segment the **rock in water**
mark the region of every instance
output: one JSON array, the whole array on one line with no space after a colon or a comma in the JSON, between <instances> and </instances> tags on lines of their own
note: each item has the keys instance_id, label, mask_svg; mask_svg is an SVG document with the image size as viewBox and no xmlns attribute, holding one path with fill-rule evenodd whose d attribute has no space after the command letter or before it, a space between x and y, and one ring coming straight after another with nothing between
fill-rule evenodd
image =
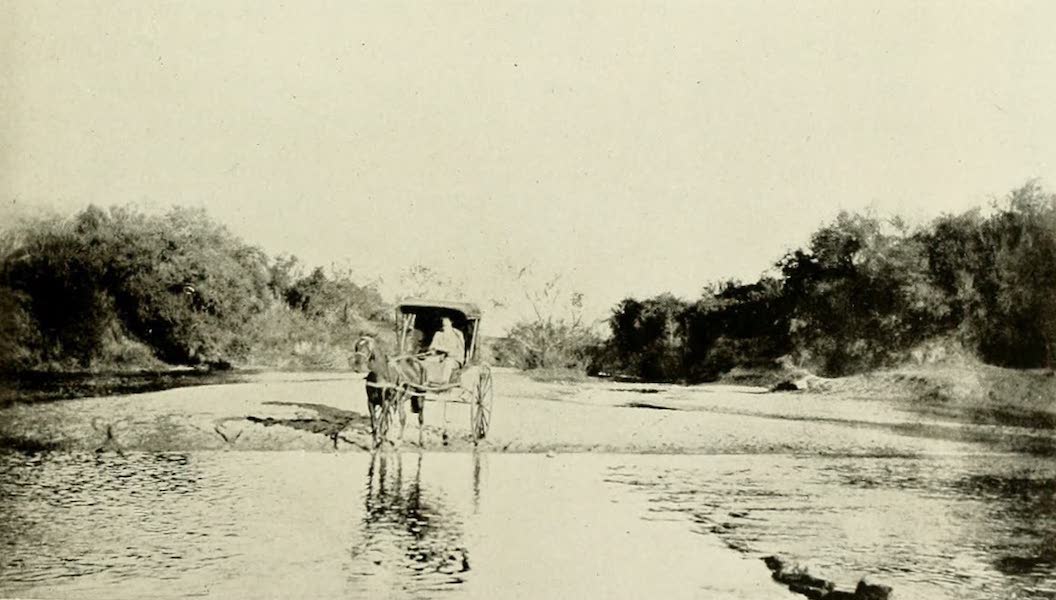
<instances>
[{"instance_id":1,"label":"rock in water","mask_svg":"<svg viewBox=\"0 0 1056 600\"><path fill-rule=\"evenodd\" d=\"M791 591L805 596L813 600L823 598L835 588L833 583L811 575L806 567L800 565L778 556L763 557L764 562L772 572L772 578L777 581L788 586Z\"/></svg>"},{"instance_id":2,"label":"rock in water","mask_svg":"<svg viewBox=\"0 0 1056 600\"><path fill-rule=\"evenodd\" d=\"M892 588L889 586L873 582L868 578L862 578L857 585L855 592L855 598L859 600L888 600L892 598Z\"/></svg>"},{"instance_id":3,"label":"rock in water","mask_svg":"<svg viewBox=\"0 0 1056 600\"><path fill-rule=\"evenodd\" d=\"M785 568L786 562L782 557L776 556L767 556L763 558L763 560L767 567L775 574L782 572Z\"/></svg>"},{"instance_id":4,"label":"rock in water","mask_svg":"<svg viewBox=\"0 0 1056 600\"><path fill-rule=\"evenodd\" d=\"M806 567L779 556L767 556L762 559L767 567L771 570L773 579L787 586L790 591L804 596L812 600L889 600L893 599L891 587L874 582L867 578L861 579L853 593L848 591L836 590L833 582L811 575Z\"/></svg>"}]
</instances>

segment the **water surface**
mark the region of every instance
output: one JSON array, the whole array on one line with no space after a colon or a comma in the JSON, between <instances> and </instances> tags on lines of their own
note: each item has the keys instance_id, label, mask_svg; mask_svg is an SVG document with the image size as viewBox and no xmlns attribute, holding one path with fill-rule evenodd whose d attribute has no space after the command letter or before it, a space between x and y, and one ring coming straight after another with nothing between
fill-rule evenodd
<instances>
[{"instance_id":1,"label":"water surface","mask_svg":"<svg viewBox=\"0 0 1056 600\"><path fill-rule=\"evenodd\" d=\"M537 454L413 452L372 454L359 450L369 439L362 382L338 376L263 374L244 384L194 387L147 394L12 406L0 411L0 521L0 597L77 598L210 597L461 598L793 598L770 579L760 557L776 553L810 564L816 574L850 587L865 573L893 586L901 598L1056 598L1056 465L1052 459L1053 432L1016 426L954 422L905 410L905 404L806 395L766 394L721 386L543 385L497 369L496 417L483 450L537 450ZM442 449L439 425L447 418L456 439L469 411L430 404L425 446Z\"/></svg>"},{"instance_id":2,"label":"water surface","mask_svg":"<svg viewBox=\"0 0 1056 600\"><path fill-rule=\"evenodd\" d=\"M3 498L0 532L0 595L67 598L216 597L454 598L555 597L784 598L788 594L767 579L765 568L756 560L729 551L714 538L696 535L679 523L651 522L646 502L633 488L603 481L608 467L621 461L613 456L569 456L517 455L252 452L169 453L0 455L0 492Z\"/></svg>"},{"instance_id":3,"label":"water surface","mask_svg":"<svg viewBox=\"0 0 1056 600\"><path fill-rule=\"evenodd\" d=\"M1056 463L1011 454L969 454L895 457L743 456L670 457L651 463L635 462L610 468L609 480L643 490L655 515L691 521L696 532L718 536L731 548L751 555L780 554L808 564L812 571L850 590L864 573L894 587L900 597L936 599L1056 598Z\"/></svg>"}]
</instances>

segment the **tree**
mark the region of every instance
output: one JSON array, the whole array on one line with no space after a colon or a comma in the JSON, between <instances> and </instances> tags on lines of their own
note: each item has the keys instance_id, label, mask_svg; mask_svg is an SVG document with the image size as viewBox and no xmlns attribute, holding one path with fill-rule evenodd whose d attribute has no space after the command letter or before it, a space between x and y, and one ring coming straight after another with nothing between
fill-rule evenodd
<instances>
[{"instance_id":1,"label":"tree","mask_svg":"<svg viewBox=\"0 0 1056 600\"><path fill-rule=\"evenodd\" d=\"M98 261L91 248L87 248L77 237L77 230L71 222L56 219L35 222L4 262L4 283L10 290L8 299L17 311L29 315L37 334L25 340L36 345L35 352L45 362L73 361L86 367L101 347L112 318L112 300L106 292Z\"/></svg>"},{"instance_id":2,"label":"tree","mask_svg":"<svg viewBox=\"0 0 1056 600\"><path fill-rule=\"evenodd\" d=\"M108 211L92 206L70 219L41 220L27 228L3 258L3 282L15 295L39 335L25 338L38 345L40 360L54 362L74 361L85 367L103 356L107 341L130 336L148 345L163 361L179 364L219 363L245 352L241 335L249 318L263 310L269 302L267 258L259 250L242 242L199 210L174 209L161 216L149 216L130 208L113 208Z\"/></svg>"},{"instance_id":3,"label":"tree","mask_svg":"<svg viewBox=\"0 0 1056 600\"><path fill-rule=\"evenodd\" d=\"M602 355L614 364L598 365L599 369L610 370L654 380L671 380L681 378L685 375L685 356L686 348L685 315L690 306L685 302L668 293L641 301L629 297L614 308L608 322L612 334Z\"/></svg>"},{"instance_id":4,"label":"tree","mask_svg":"<svg viewBox=\"0 0 1056 600\"><path fill-rule=\"evenodd\" d=\"M1021 367L1053 366L1054 342L1056 338L1056 195L1046 194L1035 181L1010 193L1005 203L984 227L984 236L993 252L992 263L992 300L986 312L985 336L981 342L981 352L991 361L1008 366Z\"/></svg>"},{"instance_id":5,"label":"tree","mask_svg":"<svg viewBox=\"0 0 1056 600\"><path fill-rule=\"evenodd\" d=\"M311 274L296 281L286 290L285 297L286 301L291 307L304 313L308 318L346 326L359 324L367 320L382 320L388 318L387 306L383 301L379 292L372 287L360 286L353 282L349 273L335 272L329 277L322 268L318 266Z\"/></svg>"},{"instance_id":6,"label":"tree","mask_svg":"<svg viewBox=\"0 0 1056 600\"><path fill-rule=\"evenodd\" d=\"M274 300L286 301L287 295L296 281L302 277L302 271L297 257L290 255L278 255L268 265L269 280L268 287Z\"/></svg>"},{"instance_id":7,"label":"tree","mask_svg":"<svg viewBox=\"0 0 1056 600\"><path fill-rule=\"evenodd\" d=\"M263 252L242 242L221 225L214 222L200 209L175 208L161 217L149 217L133 211L118 209L111 211L110 227L89 237L105 248L109 243L112 248L105 255L118 258L109 262L108 279L116 300L119 313L132 334L149 344L164 361L180 364L219 363L245 353L247 348L241 343L247 322L266 308L270 301L268 262Z\"/></svg>"},{"instance_id":8,"label":"tree","mask_svg":"<svg viewBox=\"0 0 1056 600\"><path fill-rule=\"evenodd\" d=\"M808 249L788 255L780 264L794 306L790 322L790 333L799 359L827 374L842 375L899 361L910 347L941 331L943 322L950 310L944 292L929 278L927 250L920 237L898 220L883 221L873 216L841 213L837 219L814 234Z\"/></svg>"}]
</instances>

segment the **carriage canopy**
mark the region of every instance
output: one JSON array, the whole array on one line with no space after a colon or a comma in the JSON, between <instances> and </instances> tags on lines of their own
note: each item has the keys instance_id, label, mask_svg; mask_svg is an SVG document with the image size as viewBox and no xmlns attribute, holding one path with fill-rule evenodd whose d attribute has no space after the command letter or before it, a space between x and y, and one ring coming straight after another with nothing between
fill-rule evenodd
<instances>
[{"instance_id":1,"label":"carriage canopy","mask_svg":"<svg viewBox=\"0 0 1056 600\"><path fill-rule=\"evenodd\" d=\"M441 321L444 317L450 318L453 326L462 332L466 343L466 363L475 362L478 332L482 314L479 308L471 303L417 299L411 299L400 303L397 307L396 322L398 339L401 353L417 353L430 341L433 334L440 329Z\"/></svg>"},{"instance_id":2,"label":"carriage canopy","mask_svg":"<svg viewBox=\"0 0 1056 600\"><path fill-rule=\"evenodd\" d=\"M398 307L398 311L404 314L437 311L443 312L446 311L460 314L465 319L479 319L481 316L481 311L475 304L460 302L426 300L418 299L412 299L403 301Z\"/></svg>"}]
</instances>

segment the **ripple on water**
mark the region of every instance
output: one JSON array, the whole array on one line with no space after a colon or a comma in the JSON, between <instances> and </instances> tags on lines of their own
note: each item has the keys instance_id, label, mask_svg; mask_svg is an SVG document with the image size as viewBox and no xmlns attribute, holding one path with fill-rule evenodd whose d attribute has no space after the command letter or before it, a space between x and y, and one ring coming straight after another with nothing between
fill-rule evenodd
<instances>
[{"instance_id":1,"label":"ripple on water","mask_svg":"<svg viewBox=\"0 0 1056 600\"><path fill-rule=\"evenodd\" d=\"M1003 455L918 458L874 458L710 457L697 460L693 469L664 467L650 477L648 471L622 468L610 471L609 479L645 490L657 510L687 514L706 531L721 536L730 547L759 554L782 553L813 565L820 574L849 587L863 574L873 573L909 597L984 599L996 597L1033 597L1056 586L1056 465L1024 457Z\"/></svg>"},{"instance_id":2,"label":"ripple on water","mask_svg":"<svg viewBox=\"0 0 1056 600\"><path fill-rule=\"evenodd\" d=\"M813 563L820 574L849 586L863 573L875 574L908 597L948 598L1055 597L1056 465L1021 457L576 456L484 456L503 465L491 475L480 455L245 453L0 454L0 595L159 597L159 578L172 596L312 596L487 597L512 589L524 596L568 595L642 597L662 589L666 597L693 596L707 588L709 597L766 597L767 587L746 594L740 586L757 578L772 591L759 562L709 545L716 537L742 553L784 553ZM705 555L710 563L736 558L719 583L693 569ZM647 560L653 546L664 549L663 560ZM569 573L569 565L583 565L584 573ZM594 570L611 576L591 580Z\"/></svg>"}]
</instances>

